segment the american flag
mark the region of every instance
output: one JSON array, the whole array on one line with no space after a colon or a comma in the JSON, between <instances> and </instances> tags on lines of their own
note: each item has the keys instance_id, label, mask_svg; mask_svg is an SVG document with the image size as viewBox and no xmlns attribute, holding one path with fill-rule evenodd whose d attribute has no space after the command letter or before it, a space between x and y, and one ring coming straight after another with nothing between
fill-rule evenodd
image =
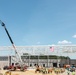
<instances>
[{"instance_id":1,"label":"american flag","mask_svg":"<svg viewBox=\"0 0 76 75\"><path fill-rule=\"evenodd\" d=\"M54 51L54 47L52 47L54 46L50 47L50 51L53 52Z\"/></svg>"}]
</instances>

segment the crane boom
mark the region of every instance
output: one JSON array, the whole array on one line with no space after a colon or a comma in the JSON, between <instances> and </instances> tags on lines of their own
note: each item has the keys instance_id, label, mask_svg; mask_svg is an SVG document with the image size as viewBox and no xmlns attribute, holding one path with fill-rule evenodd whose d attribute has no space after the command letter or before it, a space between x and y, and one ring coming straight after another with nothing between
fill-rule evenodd
<instances>
[{"instance_id":1,"label":"crane boom","mask_svg":"<svg viewBox=\"0 0 76 75\"><path fill-rule=\"evenodd\" d=\"M21 63L23 63L21 57L17 51L13 41L6 27L4 23L0 20L1 25L3 26L7 34L12 45L15 51L15 54L18 56L20 64Z\"/></svg>"}]
</instances>

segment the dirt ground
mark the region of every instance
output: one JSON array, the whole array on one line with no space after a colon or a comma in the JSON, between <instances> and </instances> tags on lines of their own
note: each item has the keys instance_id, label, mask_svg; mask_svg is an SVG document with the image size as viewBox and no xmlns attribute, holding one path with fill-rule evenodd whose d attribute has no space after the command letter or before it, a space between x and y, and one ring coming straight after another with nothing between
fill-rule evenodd
<instances>
[{"instance_id":1,"label":"dirt ground","mask_svg":"<svg viewBox=\"0 0 76 75\"><path fill-rule=\"evenodd\" d=\"M58 74L56 74L53 72L54 73L45 74L39 73L35 73L35 70L28 70L24 72L22 72L18 70L19 71L11 71L11 75L67 75L67 72L62 73ZM1 73L4 75L6 74L4 73L8 71L6 70L0 70L0 74ZM71 72L70 75L72 75ZM7 75L9 75L8 73Z\"/></svg>"}]
</instances>

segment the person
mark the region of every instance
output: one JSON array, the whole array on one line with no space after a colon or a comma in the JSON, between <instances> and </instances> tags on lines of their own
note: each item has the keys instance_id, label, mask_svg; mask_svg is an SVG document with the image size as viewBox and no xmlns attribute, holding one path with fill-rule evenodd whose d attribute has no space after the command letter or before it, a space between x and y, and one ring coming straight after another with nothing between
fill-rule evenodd
<instances>
[{"instance_id":1,"label":"person","mask_svg":"<svg viewBox=\"0 0 76 75\"><path fill-rule=\"evenodd\" d=\"M70 71L68 69L67 71L67 75L70 75Z\"/></svg>"},{"instance_id":2,"label":"person","mask_svg":"<svg viewBox=\"0 0 76 75\"><path fill-rule=\"evenodd\" d=\"M40 71L39 65L37 65L36 68L35 73L37 73L37 71Z\"/></svg>"},{"instance_id":3,"label":"person","mask_svg":"<svg viewBox=\"0 0 76 75\"><path fill-rule=\"evenodd\" d=\"M72 75L75 75L75 71L74 72L73 70Z\"/></svg>"}]
</instances>

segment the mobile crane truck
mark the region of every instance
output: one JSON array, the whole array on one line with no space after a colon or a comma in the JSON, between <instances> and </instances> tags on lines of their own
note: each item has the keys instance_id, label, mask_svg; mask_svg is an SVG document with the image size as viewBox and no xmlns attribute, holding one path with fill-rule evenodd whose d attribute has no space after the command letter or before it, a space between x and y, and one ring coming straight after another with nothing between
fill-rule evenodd
<instances>
[{"instance_id":1,"label":"mobile crane truck","mask_svg":"<svg viewBox=\"0 0 76 75\"><path fill-rule=\"evenodd\" d=\"M6 69L11 70L16 71L14 70L20 69L22 71L26 70L28 66L26 66L22 60L20 55L17 50L15 44L14 46L14 42L13 42L11 37L4 23L0 20L1 25L3 26L6 32L11 43L15 51L15 57L16 57L18 61L17 64L13 65L14 64L7 66L9 67Z\"/></svg>"}]
</instances>

